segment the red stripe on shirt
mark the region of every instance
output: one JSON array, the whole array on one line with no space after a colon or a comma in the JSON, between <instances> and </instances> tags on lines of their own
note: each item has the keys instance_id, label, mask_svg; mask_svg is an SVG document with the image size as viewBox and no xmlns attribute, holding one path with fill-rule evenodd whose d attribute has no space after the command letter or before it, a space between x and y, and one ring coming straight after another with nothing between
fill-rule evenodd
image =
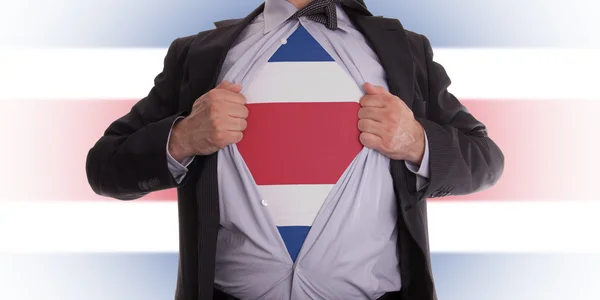
<instances>
[{"instance_id":1,"label":"red stripe on shirt","mask_svg":"<svg viewBox=\"0 0 600 300\"><path fill-rule=\"evenodd\" d=\"M282 184L335 184L352 161L363 147L359 141L358 118L357 114L360 107L358 103L352 102L321 103L273 103L249 104L248 126L244 134L244 138L237 146L257 184L261 185Z\"/></svg>"}]
</instances>

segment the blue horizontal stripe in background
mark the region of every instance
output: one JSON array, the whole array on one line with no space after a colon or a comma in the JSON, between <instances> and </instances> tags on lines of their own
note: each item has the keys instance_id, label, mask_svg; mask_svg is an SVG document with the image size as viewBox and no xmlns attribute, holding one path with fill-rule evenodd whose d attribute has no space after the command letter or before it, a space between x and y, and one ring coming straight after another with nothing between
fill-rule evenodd
<instances>
[{"instance_id":1,"label":"blue horizontal stripe in background","mask_svg":"<svg viewBox=\"0 0 600 300\"><path fill-rule=\"evenodd\" d=\"M167 47L173 39L213 28L214 21L245 16L263 2L258 0L130 0L126 1L62 0L51 1L39 0L17 1L2 1L0 12L0 46L63 47ZM600 0L566 0L558 1L536 0L425 0L418 1L396 0L365 0L373 14L401 19L406 28L427 35L435 47L566 47L581 48L600 47Z\"/></svg>"},{"instance_id":2,"label":"blue horizontal stripe in background","mask_svg":"<svg viewBox=\"0 0 600 300\"><path fill-rule=\"evenodd\" d=\"M30 254L0 255L0 299L121 300L158 300L173 299L177 270L177 254L173 253L150 254L132 253L130 254ZM600 279L600 255L536 254L453 254L433 253L432 260L439 300L600 300L600 291L597 285Z\"/></svg>"},{"instance_id":3,"label":"blue horizontal stripe in background","mask_svg":"<svg viewBox=\"0 0 600 300\"><path fill-rule=\"evenodd\" d=\"M260 4L260 0L107 0L103 1L93 0L5 0L0 3L0 47L153 48L166 48L173 39L213 28L213 21L243 17ZM555 47L562 48L600 48L600 0L566 0L558 1L534 0L365 0L373 14L400 19L406 28L427 35L435 47L474 48L498 47L503 48ZM157 300L172 299L175 287L177 260L177 253L131 253L99 254L0 254L0 299L123 300ZM553 254L456 254L432 253L432 262L439 300L595 300L600 299L600 255Z\"/></svg>"}]
</instances>

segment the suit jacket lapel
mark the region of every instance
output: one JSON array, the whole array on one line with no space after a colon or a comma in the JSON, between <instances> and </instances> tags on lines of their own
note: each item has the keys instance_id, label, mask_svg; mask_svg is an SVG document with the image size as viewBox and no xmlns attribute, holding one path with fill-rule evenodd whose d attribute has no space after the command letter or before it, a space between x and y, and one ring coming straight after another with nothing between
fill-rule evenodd
<instances>
[{"instance_id":1,"label":"suit jacket lapel","mask_svg":"<svg viewBox=\"0 0 600 300\"><path fill-rule=\"evenodd\" d=\"M197 199L195 213L189 212L191 215L195 215L197 219L192 221L198 226L193 234L197 235L196 243L183 250L188 265L181 265L184 279L183 284L185 299L213 299L213 280L215 272L214 260L198 264L197 258L215 257L216 251L216 242L219 224L219 209L217 185L217 153L202 159L202 169L197 166L192 168L201 172L196 183ZM244 19L223 21L215 24L217 28L207 33L199 33L191 45L187 57L187 70L190 94L185 105L191 108L194 100L216 86L217 80L223 63L230 48L246 26L264 10L264 3ZM195 159L194 164L199 164L200 159Z\"/></svg>"},{"instance_id":2,"label":"suit jacket lapel","mask_svg":"<svg viewBox=\"0 0 600 300\"><path fill-rule=\"evenodd\" d=\"M379 57L383 67L387 74L387 81L390 92L403 100L410 109L414 100L415 66L406 34L402 26L398 20L354 14L350 11L348 15L370 43L373 49ZM405 184L407 180L411 186L415 184L413 179L414 175L410 175L408 169L404 167L404 161L390 160L391 171L400 207L404 207L408 203L412 203L417 200L415 196L410 194ZM416 231L407 226L409 232L418 243L429 264L428 248L426 238L423 234L415 234ZM426 221L422 220L423 215L414 213L415 211L420 212L420 210L414 210L409 216L405 209L400 209L401 216L407 224L419 224ZM410 217L412 221L405 221Z\"/></svg>"},{"instance_id":3,"label":"suit jacket lapel","mask_svg":"<svg viewBox=\"0 0 600 300\"><path fill-rule=\"evenodd\" d=\"M243 19L227 20L214 23L218 27L207 34L199 33L190 48L187 59L187 63L191 92L191 97L193 101L217 85L217 79L224 61L229 50L235 41L246 27L264 10L264 3Z\"/></svg>"},{"instance_id":4,"label":"suit jacket lapel","mask_svg":"<svg viewBox=\"0 0 600 300\"><path fill-rule=\"evenodd\" d=\"M398 20L371 16L357 13L347 9L346 12L357 28L364 35L379 58L383 67L386 72L389 91L400 98L411 108L414 95L415 67L412 56L404 29Z\"/></svg>"}]
</instances>

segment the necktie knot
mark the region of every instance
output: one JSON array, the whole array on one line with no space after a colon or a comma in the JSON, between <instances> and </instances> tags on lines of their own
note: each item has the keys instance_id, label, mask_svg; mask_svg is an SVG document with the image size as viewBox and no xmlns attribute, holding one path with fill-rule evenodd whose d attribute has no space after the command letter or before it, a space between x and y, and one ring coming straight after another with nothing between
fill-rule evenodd
<instances>
[{"instance_id":1,"label":"necktie knot","mask_svg":"<svg viewBox=\"0 0 600 300\"><path fill-rule=\"evenodd\" d=\"M333 30L337 29L337 24L336 3L343 3L347 0L314 0L305 7L301 9L291 16L292 19L297 19L304 16L313 21L318 22L325 25L329 29Z\"/></svg>"}]
</instances>

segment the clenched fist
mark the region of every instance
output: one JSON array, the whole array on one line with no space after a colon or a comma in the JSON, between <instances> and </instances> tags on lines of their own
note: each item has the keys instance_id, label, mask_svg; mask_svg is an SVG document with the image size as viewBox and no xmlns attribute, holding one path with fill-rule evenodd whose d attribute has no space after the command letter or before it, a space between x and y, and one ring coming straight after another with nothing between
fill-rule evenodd
<instances>
[{"instance_id":1,"label":"clenched fist","mask_svg":"<svg viewBox=\"0 0 600 300\"><path fill-rule=\"evenodd\" d=\"M425 146L425 136L423 127L415 119L413 113L401 99L385 90L383 87L375 86L367 82L364 86L366 94L360 101L361 107L358 114L359 120L358 127L361 132L360 137L360 141L365 147L377 150L384 155L395 160L406 160L418 165L420 164L424 154Z\"/></svg>"},{"instance_id":2,"label":"clenched fist","mask_svg":"<svg viewBox=\"0 0 600 300\"><path fill-rule=\"evenodd\" d=\"M190 115L179 121L174 125L168 147L170 153L177 161L181 162L187 157L195 155L209 155L231 144L235 144L242 140L244 131L247 126L248 111L245 98L241 93L241 86L224 81L215 88L203 95L194 102Z\"/></svg>"}]
</instances>

